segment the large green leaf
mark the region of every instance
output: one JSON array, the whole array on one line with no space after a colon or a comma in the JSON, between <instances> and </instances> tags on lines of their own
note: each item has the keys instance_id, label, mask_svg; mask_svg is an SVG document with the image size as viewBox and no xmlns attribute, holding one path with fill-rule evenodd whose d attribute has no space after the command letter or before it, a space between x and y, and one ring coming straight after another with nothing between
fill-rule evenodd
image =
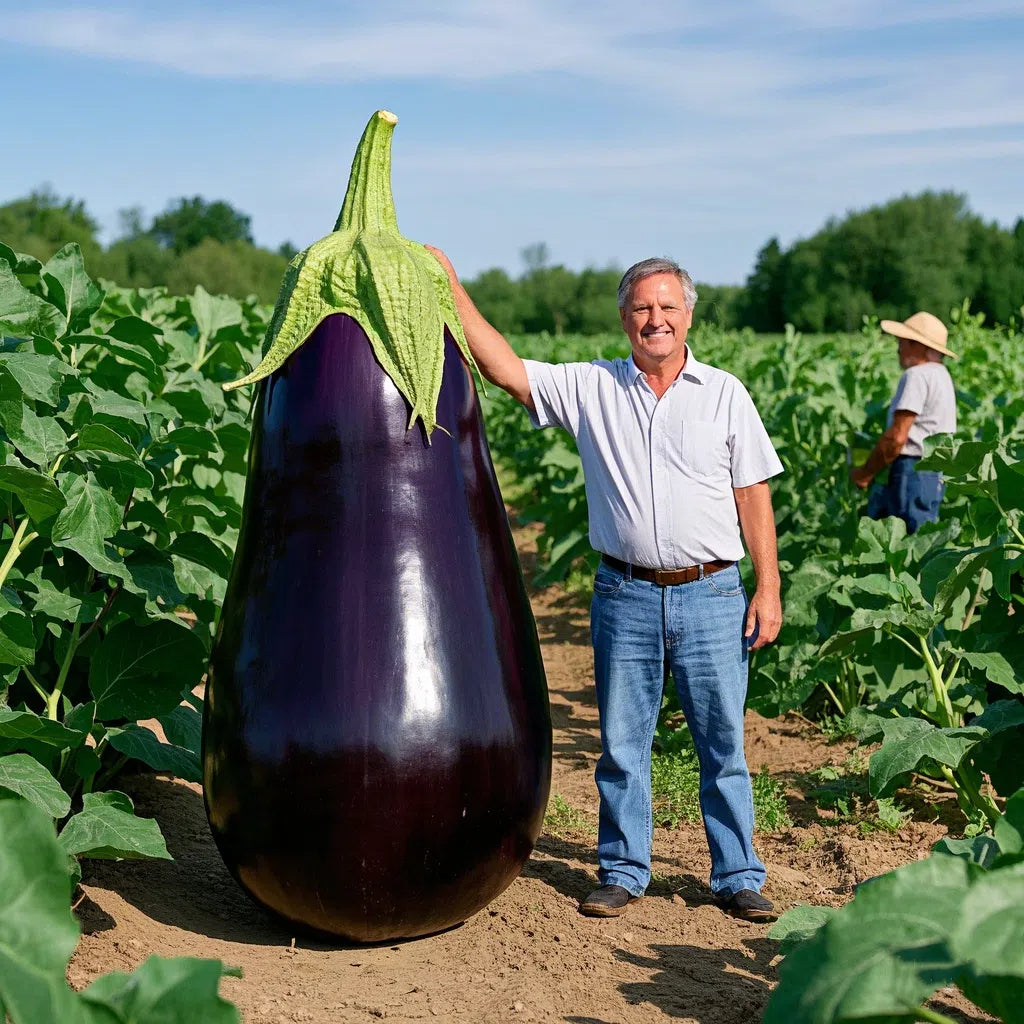
<instances>
[{"instance_id":1,"label":"large green leaf","mask_svg":"<svg viewBox=\"0 0 1024 1024\"><path fill-rule=\"evenodd\" d=\"M0 757L0 788L18 794L42 809L52 818L63 818L71 808L70 798L50 772L34 758L26 754L17 753Z\"/></svg>"},{"instance_id":2,"label":"large green leaf","mask_svg":"<svg viewBox=\"0 0 1024 1024\"><path fill-rule=\"evenodd\" d=\"M96 483L94 478L90 475L73 476L61 484L67 506L58 514L52 528L52 538L55 545L76 551L92 565L102 571L110 571L111 556L104 542L115 534L121 526L123 510L112 495Z\"/></svg>"},{"instance_id":3,"label":"large green leaf","mask_svg":"<svg viewBox=\"0 0 1024 1024\"><path fill-rule=\"evenodd\" d=\"M35 295L23 286L10 266L4 261L0 261L0 336L5 335L24 337L35 335L51 339L57 336L65 323L60 311L54 305Z\"/></svg>"},{"instance_id":4,"label":"large green leaf","mask_svg":"<svg viewBox=\"0 0 1024 1024\"><path fill-rule=\"evenodd\" d=\"M57 419L48 416L40 417L27 405L13 405L4 402L0 406L0 424L18 451L31 462L43 468L50 467L54 460L67 448L67 436Z\"/></svg>"},{"instance_id":5,"label":"large green leaf","mask_svg":"<svg viewBox=\"0 0 1024 1024\"><path fill-rule=\"evenodd\" d=\"M16 711L0 709L0 740L37 742L60 748L77 745L83 738L81 733L29 711Z\"/></svg>"},{"instance_id":6,"label":"large green leaf","mask_svg":"<svg viewBox=\"0 0 1024 1024\"><path fill-rule=\"evenodd\" d=\"M221 961L186 958L168 959L151 956L131 974L114 972L97 979L81 995L85 1002L111 1009L116 1013L118 1022L136 1024L238 1024L240 1017L237 1009L218 995L219 980L224 974L242 976L240 971L224 967Z\"/></svg>"},{"instance_id":7,"label":"large green leaf","mask_svg":"<svg viewBox=\"0 0 1024 1024\"><path fill-rule=\"evenodd\" d=\"M48 299L61 313L65 321L65 332L85 329L92 314L99 307L103 298L103 291L87 276L80 247L77 243L69 243L61 248L42 268L41 276L46 285Z\"/></svg>"},{"instance_id":8,"label":"large green leaf","mask_svg":"<svg viewBox=\"0 0 1024 1024\"><path fill-rule=\"evenodd\" d=\"M872 796L876 797L888 794L906 774L931 763L942 764L954 769L958 767L965 756L987 736L986 730L977 726L941 729L921 719L910 718L897 720L902 725L888 729L882 747L872 755L869 761L869 787Z\"/></svg>"},{"instance_id":9,"label":"large green leaf","mask_svg":"<svg viewBox=\"0 0 1024 1024\"><path fill-rule=\"evenodd\" d=\"M107 731L109 745L123 754L140 761L156 771L168 772L187 781L202 782L202 769L198 752L168 743L162 743L150 729L137 724L128 724L122 728L112 727Z\"/></svg>"},{"instance_id":10,"label":"large green leaf","mask_svg":"<svg viewBox=\"0 0 1024 1024\"><path fill-rule=\"evenodd\" d=\"M201 337L211 338L222 328L240 324L242 320L242 308L237 300L224 296L212 296L199 284L189 300L191 310Z\"/></svg>"},{"instance_id":11,"label":"large green leaf","mask_svg":"<svg viewBox=\"0 0 1024 1024\"><path fill-rule=\"evenodd\" d=\"M0 799L0 930L0 1001L15 1024L77 1024L74 997L65 980L65 970L79 937L79 929L70 909L71 885L66 856L55 838L51 816L23 798Z\"/></svg>"},{"instance_id":12,"label":"large green leaf","mask_svg":"<svg viewBox=\"0 0 1024 1024\"><path fill-rule=\"evenodd\" d=\"M783 914L767 933L768 937L780 942L779 952L785 955L798 945L805 941L822 927L837 912L835 908L806 905L798 905Z\"/></svg>"},{"instance_id":13,"label":"large green leaf","mask_svg":"<svg viewBox=\"0 0 1024 1024\"><path fill-rule=\"evenodd\" d=\"M4 600L0 599L0 665L15 666L31 666L35 659L37 641L34 633L31 618L19 610L12 609Z\"/></svg>"},{"instance_id":14,"label":"large green leaf","mask_svg":"<svg viewBox=\"0 0 1024 1024\"><path fill-rule=\"evenodd\" d=\"M121 622L108 631L90 661L89 688L97 702L97 717L102 720L123 719L138 721L168 713L178 706L183 696L199 682L205 667L205 651L201 640L187 627L168 620L164 620L142 627L130 621Z\"/></svg>"},{"instance_id":15,"label":"large green leaf","mask_svg":"<svg viewBox=\"0 0 1024 1024\"><path fill-rule=\"evenodd\" d=\"M173 859L168 852L156 820L135 816L133 803L128 796L115 790L101 793L87 793L83 798L83 809L69 820L60 834L59 841L66 854L96 859Z\"/></svg>"},{"instance_id":16,"label":"large green leaf","mask_svg":"<svg viewBox=\"0 0 1024 1024\"><path fill-rule=\"evenodd\" d=\"M968 890L969 882L981 869L958 857L936 856L901 868L861 886L852 902L837 913L786 957L779 970L780 981L765 1011L764 1024L826 1024L869 1019L875 1024L915 1019L909 1014L938 988L955 980L960 967L943 942Z\"/></svg>"},{"instance_id":17,"label":"large green leaf","mask_svg":"<svg viewBox=\"0 0 1024 1024\"><path fill-rule=\"evenodd\" d=\"M77 376L77 371L69 364L56 356L25 352L0 353L0 369L14 381L26 399L40 401L52 407L58 406L60 396L60 386L66 376Z\"/></svg>"},{"instance_id":18,"label":"large green leaf","mask_svg":"<svg viewBox=\"0 0 1024 1024\"><path fill-rule=\"evenodd\" d=\"M61 510L66 504L65 497L49 475L26 467L9 465L0 467L0 489L15 493L31 519L38 524L49 518Z\"/></svg>"}]
</instances>

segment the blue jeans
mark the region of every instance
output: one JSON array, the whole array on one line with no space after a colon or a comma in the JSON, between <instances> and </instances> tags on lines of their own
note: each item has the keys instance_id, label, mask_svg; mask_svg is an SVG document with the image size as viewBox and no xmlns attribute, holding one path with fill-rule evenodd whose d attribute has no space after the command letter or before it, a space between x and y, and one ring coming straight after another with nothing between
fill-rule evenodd
<instances>
[{"instance_id":1,"label":"blue jeans","mask_svg":"<svg viewBox=\"0 0 1024 1024\"><path fill-rule=\"evenodd\" d=\"M867 514L871 519L881 519L891 516L902 518L906 525L908 534L913 534L924 522L937 521L944 490L944 484L940 473L933 471L916 471L917 458L910 456L900 456L890 465L887 485L874 484L869 496Z\"/></svg>"},{"instance_id":2,"label":"blue jeans","mask_svg":"<svg viewBox=\"0 0 1024 1024\"><path fill-rule=\"evenodd\" d=\"M752 849L753 813L752 791L743 748L743 720L747 681L747 641L743 638L747 601L738 568L733 566L688 584L663 587L623 574L602 562L595 577L591 625L603 752L594 773L600 798L598 849L600 884L619 884L635 896L642 895L649 882L653 830L651 798L651 748L662 697L666 661L671 669L700 763L700 801L712 863L710 881L713 892L724 895L744 889L761 890L766 870Z\"/></svg>"}]
</instances>

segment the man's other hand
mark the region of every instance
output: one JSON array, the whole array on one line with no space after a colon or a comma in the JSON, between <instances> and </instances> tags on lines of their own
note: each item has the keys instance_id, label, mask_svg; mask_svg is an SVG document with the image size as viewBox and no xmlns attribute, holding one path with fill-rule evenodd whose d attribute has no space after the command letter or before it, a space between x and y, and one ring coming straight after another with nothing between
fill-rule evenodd
<instances>
[{"instance_id":1,"label":"man's other hand","mask_svg":"<svg viewBox=\"0 0 1024 1024\"><path fill-rule=\"evenodd\" d=\"M859 488L863 490L867 489L870 485L873 478L873 474L867 473L864 466L851 468L850 475L851 481Z\"/></svg>"},{"instance_id":2,"label":"man's other hand","mask_svg":"<svg viewBox=\"0 0 1024 1024\"><path fill-rule=\"evenodd\" d=\"M756 639L750 646L750 650L757 650L773 642L778 636L782 623L782 610L780 594L777 590L758 588L750 602L746 620L745 636L748 640L757 631Z\"/></svg>"}]
</instances>

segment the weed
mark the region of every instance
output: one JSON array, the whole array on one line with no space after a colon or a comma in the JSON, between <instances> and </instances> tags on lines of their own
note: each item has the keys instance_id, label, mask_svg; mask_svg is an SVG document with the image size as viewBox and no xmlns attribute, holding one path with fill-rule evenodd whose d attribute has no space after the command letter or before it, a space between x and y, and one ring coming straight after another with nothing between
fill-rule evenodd
<instances>
[{"instance_id":1,"label":"weed","mask_svg":"<svg viewBox=\"0 0 1024 1024\"><path fill-rule=\"evenodd\" d=\"M872 798L868 788L868 765L863 755L855 751L849 755L842 765L825 765L811 774L818 785L807 794L821 809L833 811L836 824L855 824L863 835L880 831L895 832L910 818L910 812L899 806L893 798L884 797Z\"/></svg>"},{"instance_id":2,"label":"weed","mask_svg":"<svg viewBox=\"0 0 1024 1024\"><path fill-rule=\"evenodd\" d=\"M770 776L766 767L762 766L759 772L751 776L755 817L755 831L776 832L791 828L793 823L789 816L781 784Z\"/></svg>"},{"instance_id":3,"label":"weed","mask_svg":"<svg viewBox=\"0 0 1024 1024\"><path fill-rule=\"evenodd\" d=\"M573 807L561 795L555 795L551 800L544 819L544 826L549 833L556 835L575 832L596 832L595 828L585 813Z\"/></svg>"}]
</instances>

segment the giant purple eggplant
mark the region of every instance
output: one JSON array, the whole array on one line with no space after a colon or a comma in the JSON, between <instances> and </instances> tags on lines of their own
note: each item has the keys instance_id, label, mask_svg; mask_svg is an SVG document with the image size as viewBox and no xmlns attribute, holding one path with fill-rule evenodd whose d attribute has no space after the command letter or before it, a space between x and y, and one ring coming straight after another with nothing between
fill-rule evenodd
<instances>
[{"instance_id":1,"label":"giant purple eggplant","mask_svg":"<svg viewBox=\"0 0 1024 1024\"><path fill-rule=\"evenodd\" d=\"M540 830L550 784L551 736L546 686L534 622L492 464L460 326L446 303L429 324L438 328L438 381L416 391L378 344L390 326L380 309L326 312L307 334L288 327L287 278L258 380L243 520L208 676L204 733L204 792L211 829L228 867L251 897L293 922L362 942L426 935L456 924L486 905L517 877ZM338 232L345 228L345 212L390 203L389 165L381 188L380 164L389 153L390 129L381 137L378 113L360 143ZM290 268L292 287L315 254L313 247ZM407 367L421 357L408 340L397 340ZM282 355L273 345L289 329L298 342ZM400 293L377 273L376 292Z\"/></svg>"}]
</instances>

